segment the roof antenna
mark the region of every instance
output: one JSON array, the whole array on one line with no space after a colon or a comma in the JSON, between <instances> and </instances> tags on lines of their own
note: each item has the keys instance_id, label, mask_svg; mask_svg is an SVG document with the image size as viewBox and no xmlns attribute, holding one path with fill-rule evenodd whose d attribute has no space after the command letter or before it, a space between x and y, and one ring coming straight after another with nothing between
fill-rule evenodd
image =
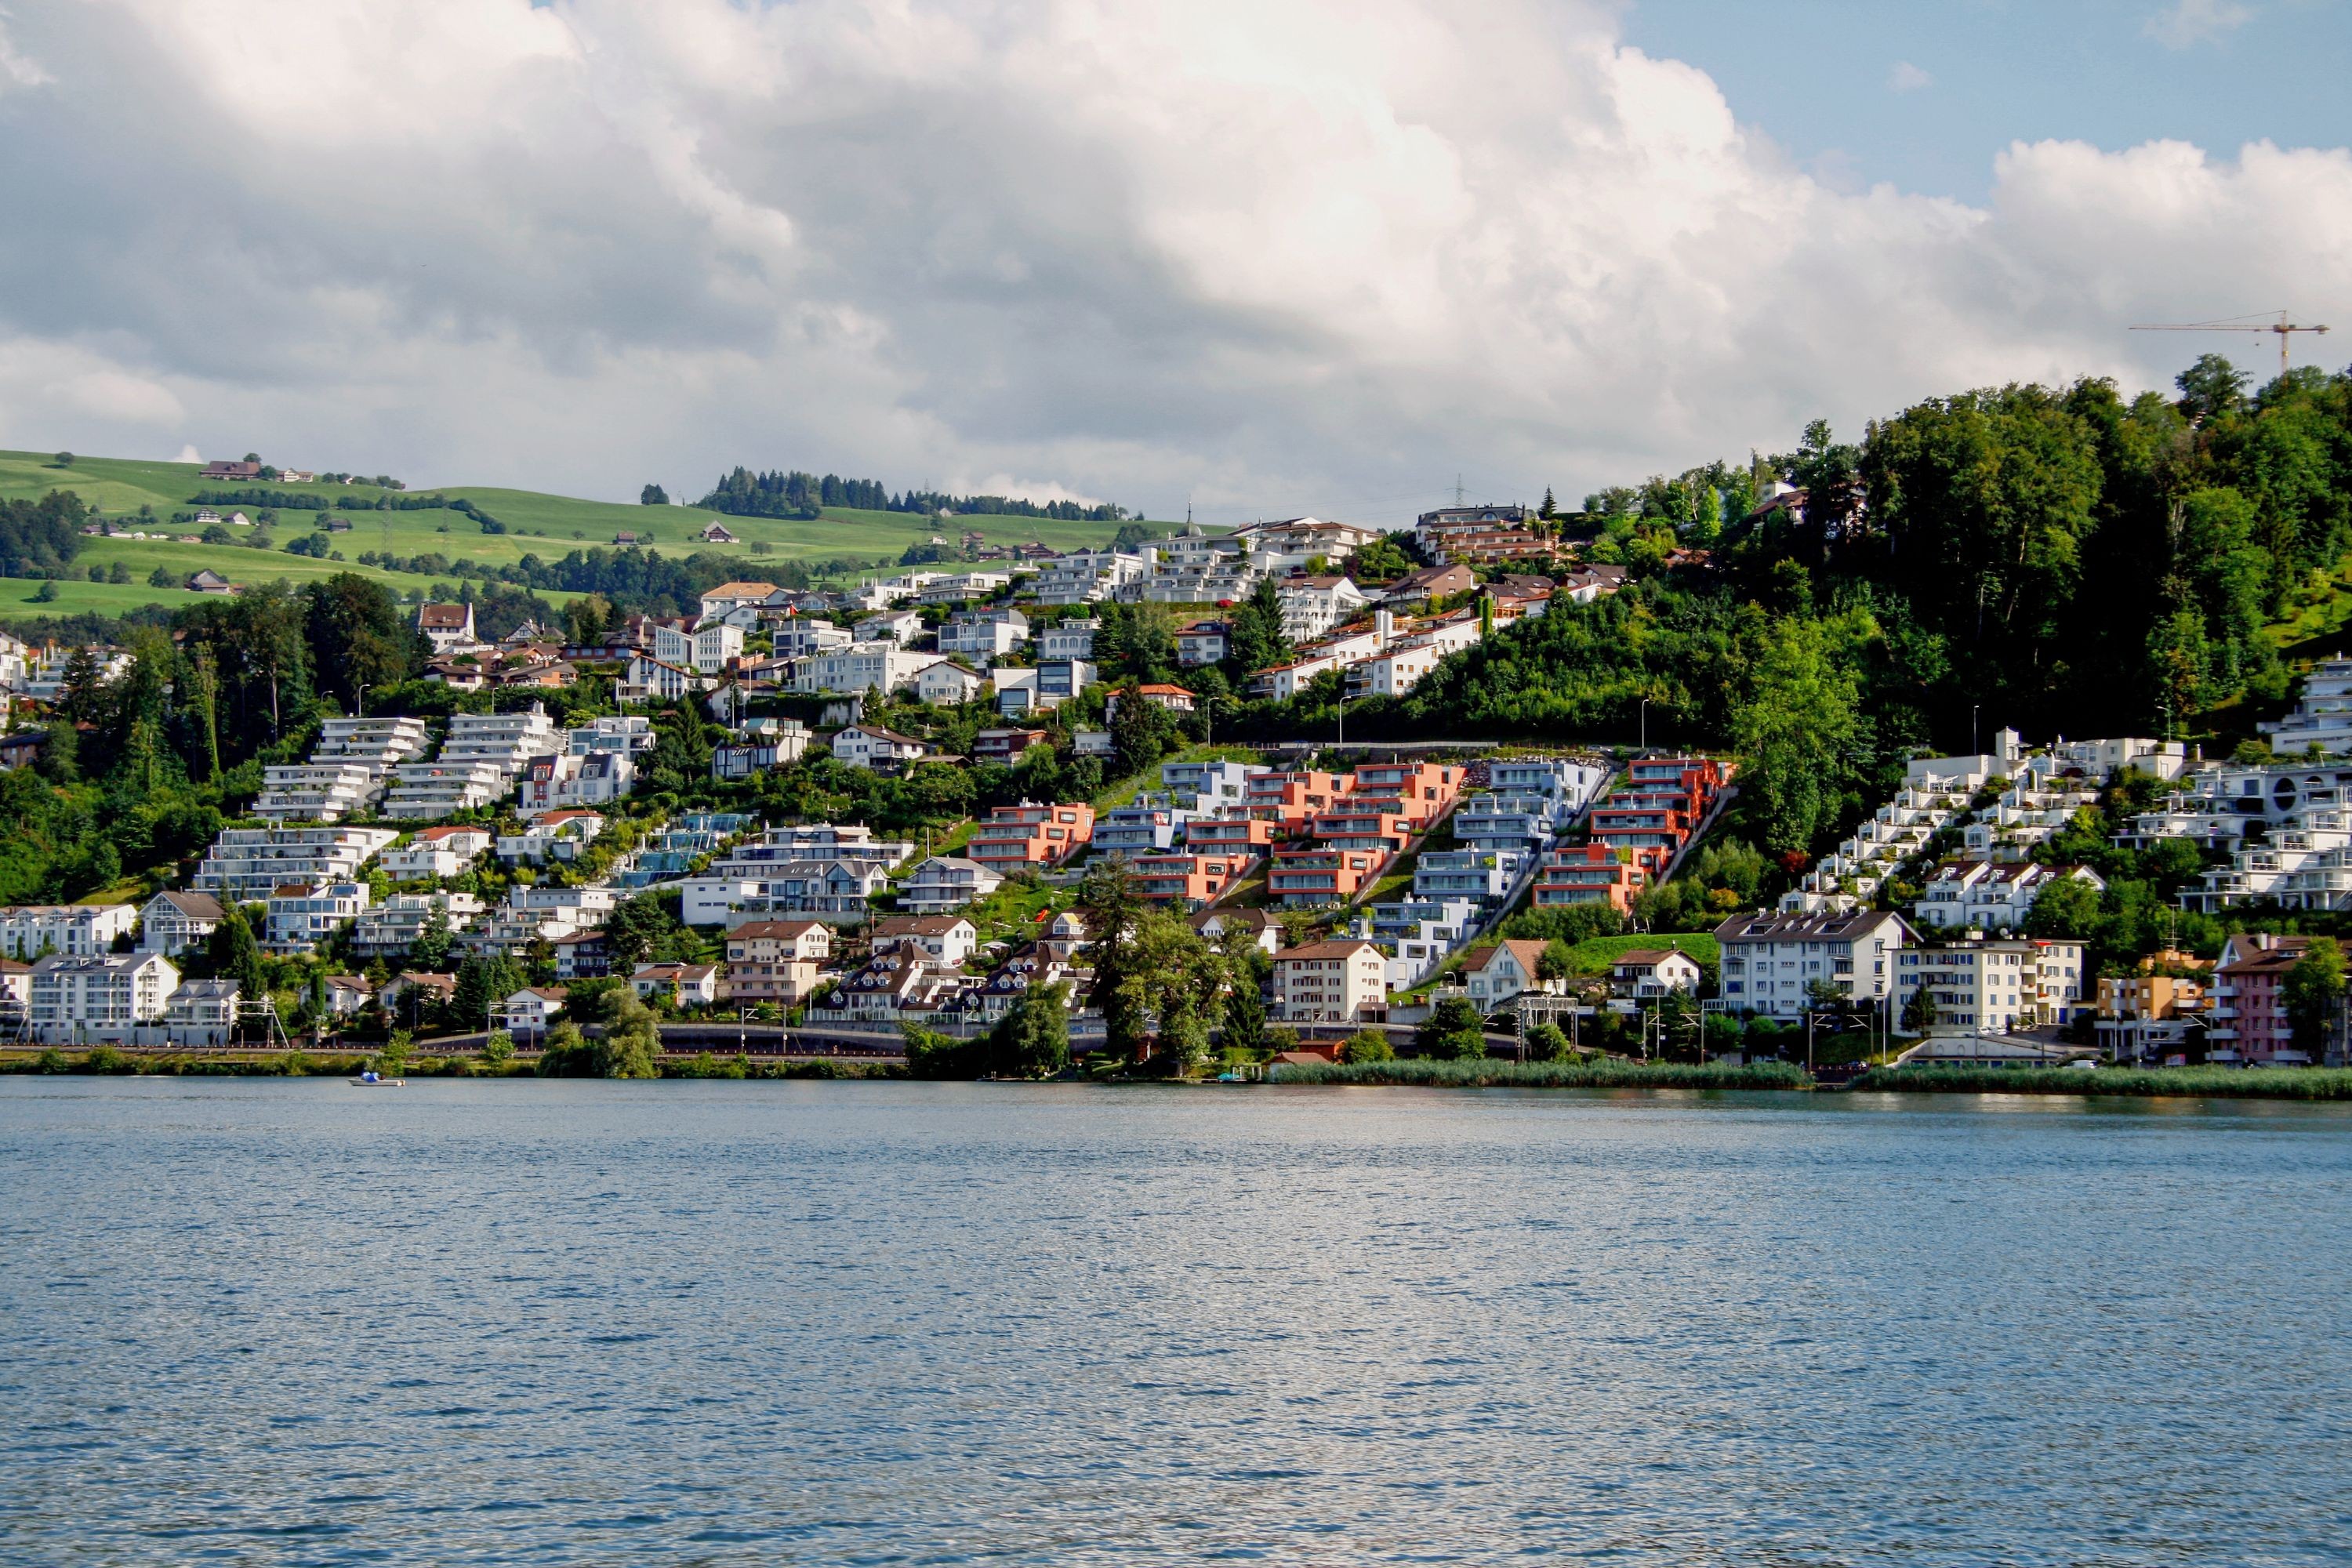
<instances>
[{"instance_id":1,"label":"roof antenna","mask_svg":"<svg viewBox=\"0 0 2352 1568\"><path fill-rule=\"evenodd\" d=\"M1458 471L1455 488L1455 502L1457 507L1463 506L1465 500L1465 492L1461 475Z\"/></svg>"}]
</instances>

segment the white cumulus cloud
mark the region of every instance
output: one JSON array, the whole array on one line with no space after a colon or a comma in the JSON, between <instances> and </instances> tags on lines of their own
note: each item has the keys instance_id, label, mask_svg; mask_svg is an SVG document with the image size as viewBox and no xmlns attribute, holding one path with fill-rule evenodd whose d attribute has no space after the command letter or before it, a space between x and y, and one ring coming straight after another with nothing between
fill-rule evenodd
<instances>
[{"instance_id":1,"label":"white cumulus cloud","mask_svg":"<svg viewBox=\"0 0 2352 1568\"><path fill-rule=\"evenodd\" d=\"M1930 73L1908 61L1897 61L1890 70L1888 80L1889 89L1898 92L1910 92L1923 89L1932 86L1934 79Z\"/></svg>"},{"instance_id":2,"label":"white cumulus cloud","mask_svg":"<svg viewBox=\"0 0 2352 1568\"><path fill-rule=\"evenodd\" d=\"M1741 125L1706 73L1625 46L1608 0L803 0L790 5L613 0L92 0L20 14L15 31L54 83L11 98L0 167L16 221L0 232L0 445L150 451L159 440L430 481L499 481L627 499L648 479L689 496L735 462L876 477L889 484L1108 499L1213 520L1305 510L1391 521L1465 483L1496 499L1563 495L1757 446L1781 448L1816 414L1846 428L1918 396L1991 381L2097 373L2160 384L2178 356L2122 327L2292 298L2317 309L2352 288L2352 179L2343 150L2021 143L2002 153L1982 205L1893 189L1832 190Z\"/></svg>"}]
</instances>

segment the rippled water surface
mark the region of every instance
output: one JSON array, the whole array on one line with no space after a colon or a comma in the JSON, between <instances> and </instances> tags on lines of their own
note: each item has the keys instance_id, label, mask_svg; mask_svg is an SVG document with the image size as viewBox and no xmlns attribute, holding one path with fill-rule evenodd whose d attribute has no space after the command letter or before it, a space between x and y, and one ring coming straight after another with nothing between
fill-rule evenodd
<instances>
[{"instance_id":1,"label":"rippled water surface","mask_svg":"<svg viewBox=\"0 0 2352 1568\"><path fill-rule=\"evenodd\" d=\"M1627 1563L2305 1563L2352 1557L2352 1117L2330 1109L1336 1090L1135 1089L836 1084L432 1083L363 1092L337 1081L53 1079L0 1079L0 1560L10 1563L1469 1562L1545 1556Z\"/></svg>"}]
</instances>

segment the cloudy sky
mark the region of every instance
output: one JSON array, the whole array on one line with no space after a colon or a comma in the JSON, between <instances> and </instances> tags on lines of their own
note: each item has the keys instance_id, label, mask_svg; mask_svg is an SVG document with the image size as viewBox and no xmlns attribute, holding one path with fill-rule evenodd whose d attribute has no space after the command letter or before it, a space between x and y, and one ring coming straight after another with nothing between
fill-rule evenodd
<instances>
[{"instance_id":1,"label":"cloudy sky","mask_svg":"<svg viewBox=\"0 0 2352 1568\"><path fill-rule=\"evenodd\" d=\"M1790 444L1812 416L1844 428L1926 395L1997 381L2100 374L2156 386L2201 348L2274 364L2265 341L2126 333L2126 325L2281 309L2352 328L2352 167L2341 103L2352 8L2315 0L1952 0L1941 6L1737 0L0 0L0 446L142 456L224 455L627 499L648 479L691 496L730 464L828 468L903 485L1079 495L1218 521L1302 511L1392 522L1465 485L1477 498L1532 500Z\"/></svg>"}]
</instances>

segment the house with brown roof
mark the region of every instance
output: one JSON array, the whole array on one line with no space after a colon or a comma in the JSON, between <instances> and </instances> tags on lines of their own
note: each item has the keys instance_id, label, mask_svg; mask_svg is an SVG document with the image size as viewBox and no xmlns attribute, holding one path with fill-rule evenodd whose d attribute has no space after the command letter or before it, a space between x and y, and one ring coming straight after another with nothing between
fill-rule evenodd
<instances>
[{"instance_id":1,"label":"house with brown roof","mask_svg":"<svg viewBox=\"0 0 2352 1568\"><path fill-rule=\"evenodd\" d=\"M1468 566L1456 563L1422 568L1409 574L1386 588L1382 595L1383 602L1392 605L1424 602L1467 593L1476 586L1476 575Z\"/></svg>"},{"instance_id":2,"label":"house with brown roof","mask_svg":"<svg viewBox=\"0 0 2352 1568\"><path fill-rule=\"evenodd\" d=\"M1656 1000L1676 992L1696 995L1703 977L1703 970L1695 957L1675 946L1664 950L1633 949L1618 953L1611 967L1611 993L1618 998L1636 1002Z\"/></svg>"},{"instance_id":3,"label":"house with brown roof","mask_svg":"<svg viewBox=\"0 0 2352 1568\"><path fill-rule=\"evenodd\" d=\"M446 654L478 646L473 608L470 604L426 604L419 606L417 626L431 644L436 654Z\"/></svg>"},{"instance_id":4,"label":"house with brown roof","mask_svg":"<svg viewBox=\"0 0 2352 1568\"><path fill-rule=\"evenodd\" d=\"M631 983L638 996L646 1000L660 999L679 1006L707 1005L717 1001L717 971L715 966L668 962L637 963L631 975Z\"/></svg>"},{"instance_id":5,"label":"house with brown roof","mask_svg":"<svg viewBox=\"0 0 2352 1568\"><path fill-rule=\"evenodd\" d=\"M832 954L833 929L814 920L771 920L749 921L726 934L727 966L720 988L725 1000L746 1004L772 1003L781 1006L798 1005L818 988L822 963Z\"/></svg>"},{"instance_id":6,"label":"house with brown roof","mask_svg":"<svg viewBox=\"0 0 2352 1568\"><path fill-rule=\"evenodd\" d=\"M1292 1022L1352 1023L1382 1019L1386 1015L1386 958L1378 945L1365 940L1328 941L1285 950L1276 955L1274 967L1272 1016Z\"/></svg>"},{"instance_id":7,"label":"house with brown roof","mask_svg":"<svg viewBox=\"0 0 2352 1568\"><path fill-rule=\"evenodd\" d=\"M1529 991L1557 991L1559 983L1541 981L1538 973L1545 949L1544 942L1513 939L1472 952L1465 962L1463 973L1472 1004L1482 1013L1491 1013Z\"/></svg>"},{"instance_id":8,"label":"house with brown roof","mask_svg":"<svg viewBox=\"0 0 2352 1568\"><path fill-rule=\"evenodd\" d=\"M977 930L968 919L959 915L891 916L875 922L872 937L874 950L878 952L902 947L916 948L942 963L957 967L967 962L977 948Z\"/></svg>"}]
</instances>

